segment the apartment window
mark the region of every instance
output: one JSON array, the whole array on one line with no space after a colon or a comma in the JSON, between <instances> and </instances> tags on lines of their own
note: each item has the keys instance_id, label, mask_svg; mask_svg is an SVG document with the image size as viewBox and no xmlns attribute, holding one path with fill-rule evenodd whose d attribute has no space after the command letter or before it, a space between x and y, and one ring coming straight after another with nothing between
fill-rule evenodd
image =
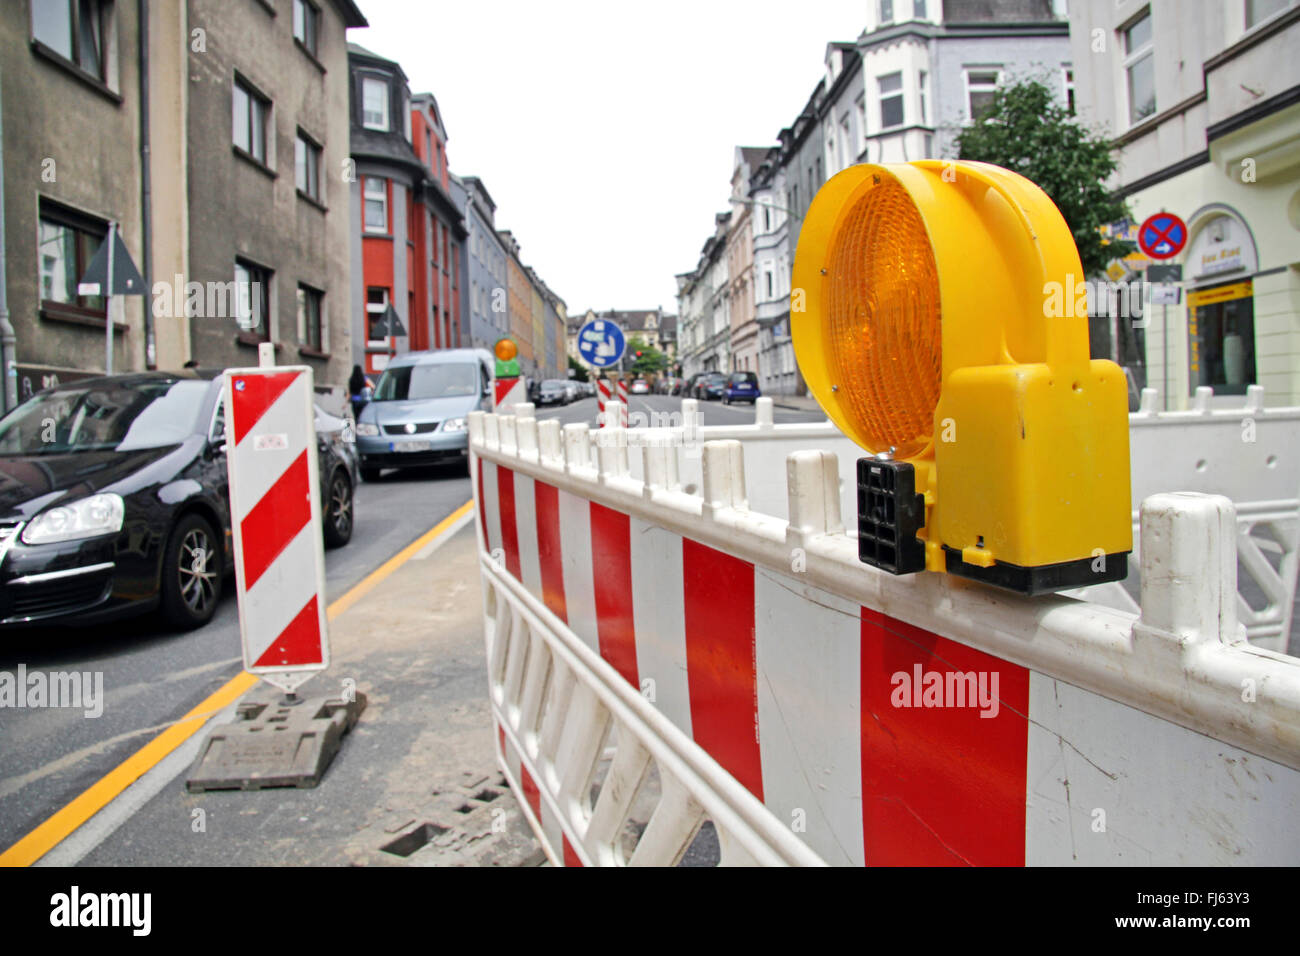
<instances>
[{"instance_id":1,"label":"apartment window","mask_svg":"<svg viewBox=\"0 0 1300 956\"><path fill-rule=\"evenodd\" d=\"M389 303L387 288L377 287L369 287L367 291L367 302L366 306L367 318L366 328L367 344L372 347L381 347L387 345L387 336L381 335L376 327L382 320Z\"/></svg>"},{"instance_id":2,"label":"apartment window","mask_svg":"<svg viewBox=\"0 0 1300 956\"><path fill-rule=\"evenodd\" d=\"M968 106L968 116L972 121L979 120L992 106L999 79L999 70L966 70L966 79Z\"/></svg>"},{"instance_id":3,"label":"apartment window","mask_svg":"<svg viewBox=\"0 0 1300 956\"><path fill-rule=\"evenodd\" d=\"M1066 105L1069 113L1076 114L1075 96L1074 77L1072 68L1063 67L1063 88Z\"/></svg>"},{"instance_id":4,"label":"apartment window","mask_svg":"<svg viewBox=\"0 0 1300 956\"><path fill-rule=\"evenodd\" d=\"M413 142L412 137L412 124L410 99L404 93L402 101L402 111L404 138L409 142Z\"/></svg>"},{"instance_id":5,"label":"apartment window","mask_svg":"<svg viewBox=\"0 0 1300 956\"><path fill-rule=\"evenodd\" d=\"M881 119L882 128L888 128L902 125L904 121L903 87L901 72L895 72L878 78L880 97Z\"/></svg>"},{"instance_id":6,"label":"apartment window","mask_svg":"<svg viewBox=\"0 0 1300 956\"><path fill-rule=\"evenodd\" d=\"M258 340L270 341L269 325L271 274L269 270L242 260L236 260L234 271L234 280L236 284L235 316L240 329Z\"/></svg>"},{"instance_id":7,"label":"apartment window","mask_svg":"<svg viewBox=\"0 0 1300 956\"><path fill-rule=\"evenodd\" d=\"M1124 69L1126 74L1126 81L1129 105L1129 123L1135 124L1156 112L1152 19L1148 9L1139 19L1123 30Z\"/></svg>"},{"instance_id":8,"label":"apartment window","mask_svg":"<svg viewBox=\"0 0 1300 956\"><path fill-rule=\"evenodd\" d=\"M839 167L843 168L849 164L853 158L851 150L851 136L849 115L845 113L840 120L839 146L840 152Z\"/></svg>"},{"instance_id":9,"label":"apartment window","mask_svg":"<svg viewBox=\"0 0 1300 956\"><path fill-rule=\"evenodd\" d=\"M293 0L293 34L295 38L312 56L316 56L318 48L319 12L315 6L306 0Z\"/></svg>"},{"instance_id":10,"label":"apartment window","mask_svg":"<svg viewBox=\"0 0 1300 956\"><path fill-rule=\"evenodd\" d=\"M363 127L385 132L389 130L389 116L388 99L389 89L387 80L374 77L363 77L362 84L363 110Z\"/></svg>"},{"instance_id":11,"label":"apartment window","mask_svg":"<svg viewBox=\"0 0 1300 956\"><path fill-rule=\"evenodd\" d=\"M867 133L866 103L865 94L857 99L856 104L858 122L859 136L858 152L860 153L865 149Z\"/></svg>"},{"instance_id":12,"label":"apartment window","mask_svg":"<svg viewBox=\"0 0 1300 956\"><path fill-rule=\"evenodd\" d=\"M41 308L56 311L75 310L103 318L105 311L104 299L99 296L82 296L78 294L78 285L88 265L107 235L107 224L69 209L42 200L39 213L38 256Z\"/></svg>"},{"instance_id":13,"label":"apartment window","mask_svg":"<svg viewBox=\"0 0 1300 956\"><path fill-rule=\"evenodd\" d=\"M388 205L387 182L384 178L364 177L364 226L366 232L388 233Z\"/></svg>"},{"instance_id":14,"label":"apartment window","mask_svg":"<svg viewBox=\"0 0 1300 956\"><path fill-rule=\"evenodd\" d=\"M894 13L893 0L878 0L878 7L880 24L884 25L892 23L894 18Z\"/></svg>"},{"instance_id":15,"label":"apartment window","mask_svg":"<svg viewBox=\"0 0 1300 956\"><path fill-rule=\"evenodd\" d=\"M1291 4L1291 0L1245 0L1245 25L1248 30L1288 8Z\"/></svg>"},{"instance_id":16,"label":"apartment window","mask_svg":"<svg viewBox=\"0 0 1300 956\"><path fill-rule=\"evenodd\" d=\"M919 104L919 121L920 125L928 125L928 109L927 104L928 82L928 75L927 71L919 71L918 78Z\"/></svg>"},{"instance_id":17,"label":"apartment window","mask_svg":"<svg viewBox=\"0 0 1300 956\"><path fill-rule=\"evenodd\" d=\"M434 162L431 132L427 127L424 132L425 146L425 159L426 165L435 169Z\"/></svg>"},{"instance_id":18,"label":"apartment window","mask_svg":"<svg viewBox=\"0 0 1300 956\"><path fill-rule=\"evenodd\" d=\"M296 185L299 192L317 202L321 201L320 177L321 147L299 130L295 144L295 169Z\"/></svg>"},{"instance_id":19,"label":"apartment window","mask_svg":"<svg viewBox=\"0 0 1300 956\"><path fill-rule=\"evenodd\" d=\"M107 83L108 39L112 22L113 0L37 0L31 4L31 21L33 38L60 55L100 82Z\"/></svg>"},{"instance_id":20,"label":"apartment window","mask_svg":"<svg viewBox=\"0 0 1300 956\"><path fill-rule=\"evenodd\" d=\"M263 165L267 165L267 132L270 103L237 76L233 88L233 141L235 146Z\"/></svg>"},{"instance_id":21,"label":"apartment window","mask_svg":"<svg viewBox=\"0 0 1300 956\"><path fill-rule=\"evenodd\" d=\"M765 290L766 290L765 299L770 301L776 298L775 283L775 271L770 264L765 266L764 270Z\"/></svg>"},{"instance_id":22,"label":"apartment window","mask_svg":"<svg viewBox=\"0 0 1300 956\"><path fill-rule=\"evenodd\" d=\"M919 20L923 20L927 19L927 15L926 0L913 0L913 18Z\"/></svg>"},{"instance_id":23,"label":"apartment window","mask_svg":"<svg viewBox=\"0 0 1300 956\"><path fill-rule=\"evenodd\" d=\"M297 290L297 312L298 338L301 345L316 352L324 352L326 339L323 315L323 292L300 283Z\"/></svg>"},{"instance_id":24,"label":"apartment window","mask_svg":"<svg viewBox=\"0 0 1300 956\"><path fill-rule=\"evenodd\" d=\"M770 206L765 205L763 211L764 233L770 233L773 227L772 220L772 210Z\"/></svg>"}]
</instances>

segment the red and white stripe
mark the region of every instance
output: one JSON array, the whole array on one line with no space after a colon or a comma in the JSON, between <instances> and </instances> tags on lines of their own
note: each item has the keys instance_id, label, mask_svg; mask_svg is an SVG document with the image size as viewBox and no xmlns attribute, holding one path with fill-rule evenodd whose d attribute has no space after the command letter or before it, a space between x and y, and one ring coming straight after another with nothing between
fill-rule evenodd
<instances>
[{"instance_id":1,"label":"red and white stripe","mask_svg":"<svg viewBox=\"0 0 1300 956\"><path fill-rule=\"evenodd\" d=\"M611 400L613 387L611 382L606 378L602 377L597 379L597 388L598 410L602 413L604 412L606 403Z\"/></svg>"},{"instance_id":2,"label":"red and white stripe","mask_svg":"<svg viewBox=\"0 0 1300 956\"><path fill-rule=\"evenodd\" d=\"M224 393L227 415L228 474L236 567L236 579L245 669L255 673L323 670L329 663L313 395L313 372L307 367L278 367L265 369L236 369L225 372Z\"/></svg>"},{"instance_id":3,"label":"red and white stripe","mask_svg":"<svg viewBox=\"0 0 1300 956\"><path fill-rule=\"evenodd\" d=\"M494 380L494 411L501 412L509 410L528 401L525 381L521 376L511 378L498 378Z\"/></svg>"},{"instance_id":4,"label":"red and white stripe","mask_svg":"<svg viewBox=\"0 0 1300 956\"><path fill-rule=\"evenodd\" d=\"M836 596L801 581L798 572L773 571L481 458L478 493L486 543L502 564L576 634L831 864L1011 865L1089 863L1292 863L1300 857L1300 831L1241 832L1240 801L1247 798L1270 806L1250 821L1281 820L1300 811L1300 772ZM894 706L899 674L913 675L972 671L997 680L997 710L971 706ZM556 852L564 842L561 826L503 736L504 756ZM1198 796L1196 819L1179 812L1181 793Z\"/></svg>"},{"instance_id":5,"label":"red and white stripe","mask_svg":"<svg viewBox=\"0 0 1300 956\"><path fill-rule=\"evenodd\" d=\"M620 378L617 383L618 399L626 406L628 403L628 383L626 379Z\"/></svg>"}]
</instances>

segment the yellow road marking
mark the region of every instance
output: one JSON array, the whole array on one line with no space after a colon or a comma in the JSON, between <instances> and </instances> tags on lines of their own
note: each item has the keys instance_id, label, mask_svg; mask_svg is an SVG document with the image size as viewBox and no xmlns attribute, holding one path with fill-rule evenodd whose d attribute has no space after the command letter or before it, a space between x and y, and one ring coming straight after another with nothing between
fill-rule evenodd
<instances>
[{"instance_id":1,"label":"yellow road marking","mask_svg":"<svg viewBox=\"0 0 1300 956\"><path fill-rule=\"evenodd\" d=\"M257 676L243 671L209 696L178 721L164 730L85 791L22 838L0 856L0 866L29 866L37 861L203 727L208 719L236 700L259 681ZM473 508L472 499L384 563L327 608L327 618L332 621L354 605L418 551L445 531Z\"/></svg>"}]
</instances>

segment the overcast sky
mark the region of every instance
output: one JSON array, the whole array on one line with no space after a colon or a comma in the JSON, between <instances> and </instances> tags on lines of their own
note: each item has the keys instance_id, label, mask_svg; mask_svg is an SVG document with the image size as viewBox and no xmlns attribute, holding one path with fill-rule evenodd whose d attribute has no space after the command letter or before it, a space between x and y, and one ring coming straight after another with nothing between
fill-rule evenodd
<instances>
[{"instance_id":1,"label":"overcast sky","mask_svg":"<svg viewBox=\"0 0 1300 956\"><path fill-rule=\"evenodd\" d=\"M457 4L419 0L357 0L371 27L349 31L349 39L401 64L415 93L432 91L444 113L452 172L480 176L497 204L496 227L513 230L524 258L571 310L663 308L676 312L675 274L693 269L716 212L726 210L735 145L770 145L781 128L790 124L823 74L825 43L855 39L863 28L866 0L665 0L651 5L611 0L474 0Z\"/></svg>"}]
</instances>

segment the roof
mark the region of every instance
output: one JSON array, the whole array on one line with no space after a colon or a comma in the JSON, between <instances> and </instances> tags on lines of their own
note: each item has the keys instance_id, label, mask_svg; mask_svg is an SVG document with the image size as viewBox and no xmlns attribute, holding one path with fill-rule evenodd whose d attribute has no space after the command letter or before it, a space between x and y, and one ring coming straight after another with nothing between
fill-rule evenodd
<instances>
[{"instance_id":1,"label":"roof","mask_svg":"<svg viewBox=\"0 0 1300 956\"><path fill-rule=\"evenodd\" d=\"M347 28L361 28L368 27L369 23L361 12L354 0L333 0L335 6L341 15Z\"/></svg>"}]
</instances>

